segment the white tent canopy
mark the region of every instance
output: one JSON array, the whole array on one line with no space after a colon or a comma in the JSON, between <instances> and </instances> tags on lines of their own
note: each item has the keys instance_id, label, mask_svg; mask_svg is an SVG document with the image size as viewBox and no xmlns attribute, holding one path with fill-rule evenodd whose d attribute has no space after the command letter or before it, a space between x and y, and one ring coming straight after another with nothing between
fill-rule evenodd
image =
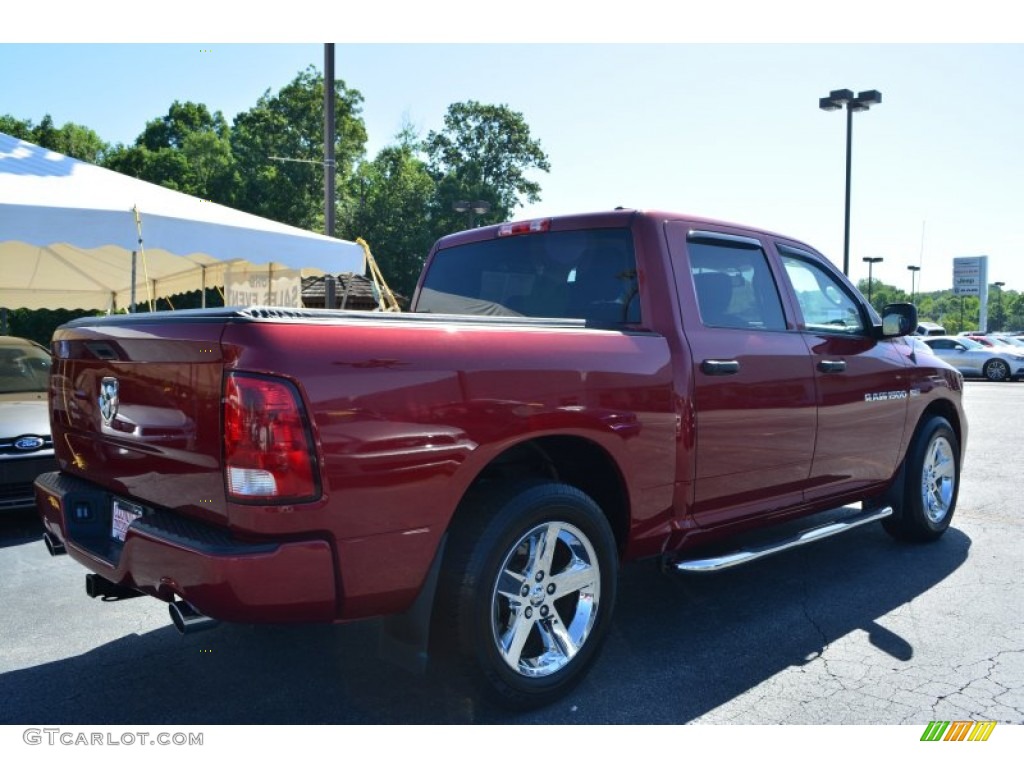
<instances>
[{"instance_id":1,"label":"white tent canopy","mask_svg":"<svg viewBox=\"0 0 1024 768\"><path fill-rule=\"evenodd\" d=\"M228 264L239 260L267 266L268 271L284 268L333 273L365 271L363 251L359 245L307 231L242 212L82 162L0 133L0 307L98 309L129 306L132 284L132 252L139 251L135 282L137 301L220 285Z\"/></svg>"}]
</instances>

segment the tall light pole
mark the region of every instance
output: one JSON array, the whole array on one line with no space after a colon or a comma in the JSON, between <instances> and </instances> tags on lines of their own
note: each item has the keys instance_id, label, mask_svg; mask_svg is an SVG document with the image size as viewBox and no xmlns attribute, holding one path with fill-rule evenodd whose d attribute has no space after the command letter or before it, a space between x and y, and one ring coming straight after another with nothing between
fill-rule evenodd
<instances>
[{"instance_id":1,"label":"tall light pole","mask_svg":"<svg viewBox=\"0 0 1024 768\"><path fill-rule=\"evenodd\" d=\"M915 280L917 273L922 269L918 266L912 265L908 265L907 269L911 272L912 287L911 294L911 303L913 304L915 301Z\"/></svg>"},{"instance_id":2,"label":"tall light pole","mask_svg":"<svg viewBox=\"0 0 1024 768\"><path fill-rule=\"evenodd\" d=\"M884 257L863 257L863 262L868 263L869 269L868 292L868 301L871 305L872 289L872 280L873 264L882 262Z\"/></svg>"},{"instance_id":3,"label":"tall light pole","mask_svg":"<svg viewBox=\"0 0 1024 768\"><path fill-rule=\"evenodd\" d=\"M852 137L852 116L854 112L867 111L870 107L881 103L881 94L878 90L861 91L855 97L852 91L845 89L831 91L828 96L819 99L819 107L825 111L835 111L841 109L845 106L847 111L846 151L845 213L843 271L845 275L849 276L849 242L850 220L851 180Z\"/></svg>"},{"instance_id":4,"label":"tall light pole","mask_svg":"<svg viewBox=\"0 0 1024 768\"><path fill-rule=\"evenodd\" d=\"M475 227L475 215L483 215L491 210L491 205L488 201L478 200L471 201L463 200L458 200L453 203L453 210L459 213L468 213L468 228L471 229Z\"/></svg>"},{"instance_id":5,"label":"tall light pole","mask_svg":"<svg viewBox=\"0 0 1024 768\"><path fill-rule=\"evenodd\" d=\"M1002 290L1005 285L1005 281L997 281L992 284L1000 290L997 297L997 306L999 310L999 323L1001 326L1005 324L1005 317L1002 305ZM1001 328L997 330L1003 330Z\"/></svg>"}]
</instances>

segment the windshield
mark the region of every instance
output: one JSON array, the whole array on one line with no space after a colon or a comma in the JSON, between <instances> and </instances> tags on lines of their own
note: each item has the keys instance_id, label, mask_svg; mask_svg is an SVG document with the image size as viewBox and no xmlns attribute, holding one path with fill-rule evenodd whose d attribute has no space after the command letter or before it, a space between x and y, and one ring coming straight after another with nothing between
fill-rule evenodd
<instances>
[{"instance_id":1,"label":"windshield","mask_svg":"<svg viewBox=\"0 0 1024 768\"><path fill-rule=\"evenodd\" d=\"M47 381L50 368L50 356L46 351L34 346L26 344L15 346L0 346L0 394L24 392L45 392L47 388Z\"/></svg>"},{"instance_id":2,"label":"windshield","mask_svg":"<svg viewBox=\"0 0 1024 768\"><path fill-rule=\"evenodd\" d=\"M581 318L594 325L611 326L640 323L640 306L632 235L629 229L590 229L509 236L440 250L433 257L419 295L415 311L432 313L559 318Z\"/></svg>"},{"instance_id":3,"label":"windshield","mask_svg":"<svg viewBox=\"0 0 1024 768\"><path fill-rule=\"evenodd\" d=\"M1019 348L1024 346L1024 340L1014 337L993 337L993 341L1011 347Z\"/></svg>"}]
</instances>

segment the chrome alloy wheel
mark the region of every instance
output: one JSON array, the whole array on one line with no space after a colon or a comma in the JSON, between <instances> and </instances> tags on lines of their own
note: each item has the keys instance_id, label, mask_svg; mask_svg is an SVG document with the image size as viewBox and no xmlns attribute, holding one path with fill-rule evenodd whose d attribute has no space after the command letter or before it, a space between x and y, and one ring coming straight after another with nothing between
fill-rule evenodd
<instances>
[{"instance_id":1,"label":"chrome alloy wheel","mask_svg":"<svg viewBox=\"0 0 1024 768\"><path fill-rule=\"evenodd\" d=\"M581 530L565 522L551 521L537 526L522 536L505 557L492 594L492 635L498 651L507 665L520 675L537 678L554 674L568 665L587 640L595 624L599 610L601 578L600 565L593 545Z\"/></svg>"},{"instance_id":2,"label":"chrome alloy wheel","mask_svg":"<svg viewBox=\"0 0 1024 768\"><path fill-rule=\"evenodd\" d=\"M928 447L923 466L921 479L922 483L921 491L924 510L926 515L931 522L938 523L949 513L955 491L956 475L955 457L950 443L944 436L937 436Z\"/></svg>"},{"instance_id":3,"label":"chrome alloy wheel","mask_svg":"<svg viewBox=\"0 0 1024 768\"><path fill-rule=\"evenodd\" d=\"M984 374L987 379L991 381L1004 381L1010 379L1010 369L1007 363L1000 359L993 359L988 362L984 369Z\"/></svg>"}]
</instances>

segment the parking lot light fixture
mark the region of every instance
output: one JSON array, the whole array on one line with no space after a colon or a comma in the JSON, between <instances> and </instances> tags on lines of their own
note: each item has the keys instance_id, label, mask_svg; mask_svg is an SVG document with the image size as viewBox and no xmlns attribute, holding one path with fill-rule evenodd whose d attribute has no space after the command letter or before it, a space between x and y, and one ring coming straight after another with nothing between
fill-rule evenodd
<instances>
[{"instance_id":1,"label":"parking lot light fixture","mask_svg":"<svg viewBox=\"0 0 1024 768\"><path fill-rule=\"evenodd\" d=\"M832 90L829 95L819 99L819 108L825 111L836 111L841 109L845 106L847 112L846 129L846 163L843 274L849 276L849 242L850 220L851 180L852 139L852 113L866 111L872 106L880 104L882 99L881 93L876 90L861 91L856 95L849 89Z\"/></svg>"},{"instance_id":2,"label":"parking lot light fixture","mask_svg":"<svg viewBox=\"0 0 1024 768\"><path fill-rule=\"evenodd\" d=\"M489 202L482 200L475 200L471 201L465 200L458 200L453 203L453 210L459 213L467 213L468 223L468 228L473 229L476 225L476 216L485 214L490 211L492 206Z\"/></svg>"}]
</instances>

